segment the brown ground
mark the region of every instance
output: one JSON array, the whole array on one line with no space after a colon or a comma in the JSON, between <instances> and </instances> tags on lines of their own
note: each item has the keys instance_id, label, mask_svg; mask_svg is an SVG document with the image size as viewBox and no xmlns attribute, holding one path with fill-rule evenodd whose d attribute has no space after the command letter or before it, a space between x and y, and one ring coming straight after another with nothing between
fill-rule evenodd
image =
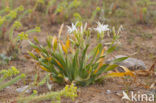
<instances>
[{"instance_id":1,"label":"brown ground","mask_svg":"<svg viewBox=\"0 0 156 103\"><path fill-rule=\"evenodd\" d=\"M151 90L149 87L154 83L156 83L156 81L155 77L148 76L146 77L137 77L135 83L133 78L118 78L108 79L104 80L103 84L97 84L86 87L79 87L80 89L78 95L79 93L79 95L74 102L68 99L63 98L62 103L115 103L134 103L132 102L121 101L122 93L123 90L128 91L136 91L146 92ZM131 56L142 60L144 61L148 68L153 64L154 60L156 57L156 26L150 25L146 25L135 23L135 24L125 20L124 23L124 30L120 35L120 39L121 45L117 51L111 56L120 54L125 55ZM7 65L0 67L0 70L5 69L11 66L15 66L22 72L26 74L27 74L26 83L26 84L32 81L33 76L36 72L35 66L33 62L30 60L24 59L26 58L22 55L26 53L29 48L29 44L25 41L21 44L23 45L22 52L23 54L20 55L20 59L18 60L12 61ZM52 35L56 35L60 27L60 24L51 24L47 23L47 19L45 22L39 23L41 25L42 31L42 32L37 34L33 34L32 37L37 36L39 40L40 40L42 44L45 42L46 35L48 34ZM18 82L18 83L14 85L9 88L7 88L0 92L0 103L2 103L1 101L5 100L9 100L14 98L19 94L14 90L19 87L20 87L25 84L22 82ZM0 53L5 52L6 50L6 45L9 43L0 41ZM38 88L40 94L48 91L47 87L45 86ZM33 27L34 23L28 23L26 19L26 23L24 20L25 26L26 28ZM60 86L56 85L58 84L54 84L53 89L54 90L61 90L59 89L64 87ZM142 33L145 33L152 34L152 38L148 38L143 36ZM40 70L41 71L40 75L44 75L46 73ZM108 90L112 91L110 92L112 93L107 93ZM43 103L48 103L48 101L46 102L40 102ZM144 102L139 102L142 103Z\"/></svg>"}]
</instances>

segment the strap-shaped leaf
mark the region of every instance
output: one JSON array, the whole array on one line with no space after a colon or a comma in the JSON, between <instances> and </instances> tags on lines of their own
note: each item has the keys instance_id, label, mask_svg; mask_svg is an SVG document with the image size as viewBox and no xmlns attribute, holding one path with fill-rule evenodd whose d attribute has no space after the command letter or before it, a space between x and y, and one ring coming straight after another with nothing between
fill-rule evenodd
<instances>
[{"instance_id":1,"label":"strap-shaped leaf","mask_svg":"<svg viewBox=\"0 0 156 103\"><path fill-rule=\"evenodd\" d=\"M126 72L118 73L112 72L114 73L110 73L104 76L105 78L108 77L120 77L129 76L133 76L135 75L131 72Z\"/></svg>"},{"instance_id":2,"label":"strap-shaped leaf","mask_svg":"<svg viewBox=\"0 0 156 103\"><path fill-rule=\"evenodd\" d=\"M117 46L113 45L111 46L110 46L106 52L106 56L107 55L113 52L116 48L116 47Z\"/></svg>"},{"instance_id":3,"label":"strap-shaped leaf","mask_svg":"<svg viewBox=\"0 0 156 103\"><path fill-rule=\"evenodd\" d=\"M80 62L80 71L81 71L85 62L86 53L89 46L88 44L84 50L83 49L82 56Z\"/></svg>"},{"instance_id":4,"label":"strap-shaped leaf","mask_svg":"<svg viewBox=\"0 0 156 103\"><path fill-rule=\"evenodd\" d=\"M35 45L35 44L30 41L28 41L30 45L34 48L39 49L39 47Z\"/></svg>"},{"instance_id":5,"label":"strap-shaped leaf","mask_svg":"<svg viewBox=\"0 0 156 103\"><path fill-rule=\"evenodd\" d=\"M38 57L33 54L32 52L28 52L28 53L33 59L38 60Z\"/></svg>"},{"instance_id":6,"label":"strap-shaped leaf","mask_svg":"<svg viewBox=\"0 0 156 103\"><path fill-rule=\"evenodd\" d=\"M111 64L115 64L123 61L127 59L129 57L120 57L122 58L118 58L112 61Z\"/></svg>"},{"instance_id":7,"label":"strap-shaped leaf","mask_svg":"<svg viewBox=\"0 0 156 103\"><path fill-rule=\"evenodd\" d=\"M104 71L109 65L107 64L103 64L105 65L102 65L98 72L96 74L97 76L101 75Z\"/></svg>"},{"instance_id":8,"label":"strap-shaped leaf","mask_svg":"<svg viewBox=\"0 0 156 103\"><path fill-rule=\"evenodd\" d=\"M98 44L98 45L95 49L93 53L90 55L94 55L93 56L90 62L87 66L87 67L91 66L92 63L93 65L94 60L96 63L95 59L96 61L96 56L98 51L102 46L102 44Z\"/></svg>"},{"instance_id":9,"label":"strap-shaped leaf","mask_svg":"<svg viewBox=\"0 0 156 103\"><path fill-rule=\"evenodd\" d=\"M111 64L113 65L108 65L106 69L103 71L106 72L110 71L116 68L117 67L119 66L115 64Z\"/></svg>"}]
</instances>

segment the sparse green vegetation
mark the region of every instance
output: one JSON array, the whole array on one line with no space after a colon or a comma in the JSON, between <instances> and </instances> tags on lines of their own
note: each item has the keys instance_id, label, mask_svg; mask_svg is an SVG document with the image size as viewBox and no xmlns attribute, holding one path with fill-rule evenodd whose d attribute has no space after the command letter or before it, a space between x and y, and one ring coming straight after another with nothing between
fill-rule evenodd
<instances>
[{"instance_id":1,"label":"sparse green vegetation","mask_svg":"<svg viewBox=\"0 0 156 103\"><path fill-rule=\"evenodd\" d=\"M20 73L19 72L15 67L11 67L11 69L5 70L1 70L0 73L0 77L1 75L0 80L0 85L1 83L0 87L0 91L9 86L15 83L19 80L25 77L25 74L22 74L17 76L16 75ZM9 78L10 78L12 79L10 81L6 82L4 81ZM11 78L11 77L15 76L17 77L14 78Z\"/></svg>"},{"instance_id":2,"label":"sparse green vegetation","mask_svg":"<svg viewBox=\"0 0 156 103\"><path fill-rule=\"evenodd\" d=\"M50 103L69 103L74 102L78 103L91 102L99 103L109 101L118 103L123 102L122 95L122 91L124 90L129 94L133 91L143 91L142 92L154 90L156 85L154 81L156 72L155 68L156 62L154 63L156 51L155 45L156 35L155 37L156 29L155 31L156 21L156 2L153 0L104 0L0 0L0 102L23 103L39 103L43 102ZM78 90L76 86L80 87ZM127 58L131 56L133 58ZM111 96L113 99L109 99ZM19 68L17 71L16 67Z\"/></svg>"},{"instance_id":3,"label":"sparse green vegetation","mask_svg":"<svg viewBox=\"0 0 156 103\"><path fill-rule=\"evenodd\" d=\"M77 87L74 86L73 84L69 86L68 84L63 90L57 92L50 92L46 94L37 95L36 93L38 92L36 91L36 93L35 94L33 93L34 94L27 97L16 97L16 100L15 101L17 101L18 103L30 103L30 102L39 102L39 101L43 101L43 100L52 100L53 102L58 102L59 103L60 102L62 96L69 97L72 98L74 100L75 97L77 97ZM0 71L0 75L1 77L0 77L0 83L1 85L0 85L0 91L2 91L3 89L11 85L16 83L17 81L19 81L20 79L22 79L26 77L25 74L20 74L20 75L18 75L19 74L19 71L15 67L11 67L11 69L8 69L8 70L2 70ZM5 82L5 80L11 78L11 80L9 80L9 81ZM39 83L44 82L42 81ZM14 78L11 78L11 77L14 77ZM17 74L18 76L16 76ZM15 78L14 76L16 76ZM11 102L11 99L10 102ZM28 89L26 88L26 89ZM43 84L43 83L42 84ZM12 102L13 102L13 101Z\"/></svg>"},{"instance_id":4,"label":"sparse green vegetation","mask_svg":"<svg viewBox=\"0 0 156 103\"><path fill-rule=\"evenodd\" d=\"M70 97L73 101L76 96L77 98L77 86L76 88L73 84L71 85L67 85L63 90L56 92L50 92L45 94L37 95L33 95L25 97L17 98L18 103L29 103L33 102L34 103L39 102L45 100L52 100L52 103L60 103L61 102L61 98L62 96L66 97Z\"/></svg>"}]
</instances>

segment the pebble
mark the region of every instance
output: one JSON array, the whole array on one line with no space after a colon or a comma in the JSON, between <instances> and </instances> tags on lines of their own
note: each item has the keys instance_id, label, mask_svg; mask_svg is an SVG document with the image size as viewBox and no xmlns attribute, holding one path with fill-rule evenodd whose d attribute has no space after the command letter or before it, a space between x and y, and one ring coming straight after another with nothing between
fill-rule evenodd
<instances>
[{"instance_id":1,"label":"pebble","mask_svg":"<svg viewBox=\"0 0 156 103\"><path fill-rule=\"evenodd\" d=\"M24 86L20 88L17 88L16 91L20 93L24 91L24 90L28 88L28 85ZM33 90L29 89L25 91L25 93L29 93Z\"/></svg>"},{"instance_id":2,"label":"pebble","mask_svg":"<svg viewBox=\"0 0 156 103\"><path fill-rule=\"evenodd\" d=\"M107 95L108 94L111 94L112 93L111 90L106 90Z\"/></svg>"}]
</instances>

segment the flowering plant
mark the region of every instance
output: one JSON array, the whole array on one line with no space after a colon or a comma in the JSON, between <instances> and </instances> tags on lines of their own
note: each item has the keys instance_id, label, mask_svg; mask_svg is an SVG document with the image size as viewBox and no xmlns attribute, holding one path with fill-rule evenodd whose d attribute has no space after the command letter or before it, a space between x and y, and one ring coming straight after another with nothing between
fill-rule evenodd
<instances>
[{"instance_id":1,"label":"flowering plant","mask_svg":"<svg viewBox=\"0 0 156 103\"><path fill-rule=\"evenodd\" d=\"M111 44L108 48L104 46L103 46L102 42L96 41L96 46L92 47L90 46L91 42L91 29L87 28L87 24L86 23L84 27L82 23L83 22L77 22L76 24L72 24L72 27L67 26L69 35L67 35L65 42L59 38L55 36L51 36L47 38L47 46L42 46L37 39L34 39L35 43L30 42L30 44L33 48L33 51L28 53L32 56L32 58L37 61L37 62L40 68L46 71L51 73L51 79L56 82L62 84L66 83L69 84L74 83L78 85L82 85L83 86L91 84L97 81L101 78L101 74L109 71L116 68L119 65L113 64L123 60L127 59L127 57L123 57L115 60L110 64L105 63L105 57L115 49L115 45L116 45L114 41L116 41L118 35L114 33L114 37L113 40ZM107 26L101 25L99 23L99 27L102 31L106 31L108 30ZM61 34L62 29L61 27L59 34Z\"/></svg>"},{"instance_id":2,"label":"flowering plant","mask_svg":"<svg viewBox=\"0 0 156 103\"><path fill-rule=\"evenodd\" d=\"M98 32L98 36L97 34L98 38L103 39L105 32L110 30L108 27L108 25L101 24L100 22L97 22L98 26L95 28L93 29Z\"/></svg>"}]
</instances>

